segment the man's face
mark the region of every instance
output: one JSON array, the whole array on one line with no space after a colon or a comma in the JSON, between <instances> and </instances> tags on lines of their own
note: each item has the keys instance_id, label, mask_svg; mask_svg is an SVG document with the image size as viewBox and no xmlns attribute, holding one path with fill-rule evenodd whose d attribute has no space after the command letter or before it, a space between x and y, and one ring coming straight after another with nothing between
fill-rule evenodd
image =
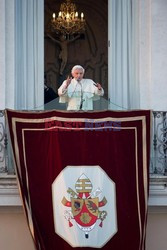
<instances>
[{"instance_id":1,"label":"man's face","mask_svg":"<svg viewBox=\"0 0 167 250\"><path fill-rule=\"evenodd\" d=\"M75 69L72 74L73 77L78 81L82 80L84 74L82 69Z\"/></svg>"}]
</instances>

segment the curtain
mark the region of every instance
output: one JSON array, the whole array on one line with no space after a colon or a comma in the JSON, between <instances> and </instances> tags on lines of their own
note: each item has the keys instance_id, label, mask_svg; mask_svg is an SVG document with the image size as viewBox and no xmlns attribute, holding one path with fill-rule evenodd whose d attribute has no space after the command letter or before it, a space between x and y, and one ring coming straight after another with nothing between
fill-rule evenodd
<instances>
[{"instance_id":1,"label":"curtain","mask_svg":"<svg viewBox=\"0 0 167 250\"><path fill-rule=\"evenodd\" d=\"M132 109L139 108L139 88L138 65L139 52L138 47L138 33L139 29L138 24L139 24L138 19L138 0L113 0L109 2L109 39L110 43L109 48L109 92L110 108L115 109Z\"/></svg>"},{"instance_id":2,"label":"curtain","mask_svg":"<svg viewBox=\"0 0 167 250\"><path fill-rule=\"evenodd\" d=\"M16 0L15 11L16 33L15 50L16 54L15 59L15 79L16 77L15 85L15 109L40 109L43 107L44 99L44 40L43 36L44 30L44 4L43 0Z\"/></svg>"},{"instance_id":3,"label":"curtain","mask_svg":"<svg viewBox=\"0 0 167 250\"><path fill-rule=\"evenodd\" d=\"M5 108L18 109L42 109L44 101L44 83L43 79L44 73L44 55L43 51L44 37L43 33L44 27L44 9L43 11L44 4L43 0L0 0L0 110L4 110ZM14 171L11 153L10 141L8 141L7 152L5 157L8 168L8 173L12 173ZM5 127L5 122L3 119L3 123Z\"/></svg>"},{"instance_id":4,"label":"curtain","mask_svg":"<svg viewBox=\"0 0 167 250\"><path fill-rule=\"evenodd\" d=\"M0 110L2 110L6 108L6 107L10 108L14 108L14 90L13 92L14 86L14 1L8 0L1 0L0 3Z\"/></svg>"}]
</instances>

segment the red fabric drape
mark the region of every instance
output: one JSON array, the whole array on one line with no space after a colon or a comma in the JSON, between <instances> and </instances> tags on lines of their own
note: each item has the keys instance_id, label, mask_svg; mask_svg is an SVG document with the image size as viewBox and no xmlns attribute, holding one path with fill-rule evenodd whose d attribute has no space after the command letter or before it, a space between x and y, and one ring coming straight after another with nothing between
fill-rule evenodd
<instances>
[{"instance_id":1,"label":"red fabric drape","mask_svg":"<svg viewBox=\"0 0 167 250\"><path fill-rule=\"evenodd\" d=\"M19 112L7 110L7 116L16 166L17 175L28 223L32 233L37 249L48 250L63 249L67 250L73 248L66 236L62 237L55 228L54 208L60 204L53 204L53 200L52 185L56 179L68 166L72 166L77 171L84 166L89 170L98 165L104 172L105 176L115 183L115 202L117 231L100 246L104 249L125 250L145 250L145 235L147 216L147 204L149 181L150 133L150 111L146 110L142 110L121 112L108 111L98 112L61 112L57 111L37 112ZM99 203L95 200L89 200L88 195L84 201L82 192L76 200L70 199L75 205L71 210L74 216L75 206L82 201L82 209L87 209L87 202L94 201L98 207L98 211L107 211L106 220L98 220L98 225L91 233L92 241L99 242L98 236L100 231L103 238L105 234L106 226L112 224L112 211L110 211L110 196L106 197L107 203L103 203L99 198ZM69 222L55 227L62 227L67 226L68 236L69 238L77 221L69 219ZM104 182L100 187L105 197L105 190L108 192ZM69 171L69 176L66 181L72 179L76 173ZM91 245L85 246L77 244L78 247L83 247L87 249L92 249ZM93 185L96 186L95 180ZM88 239L84 238L84 242ZM96 249L96 245L92 246ZM69 204L69 207L74 205Z\"/></svg>"}]
</instances>

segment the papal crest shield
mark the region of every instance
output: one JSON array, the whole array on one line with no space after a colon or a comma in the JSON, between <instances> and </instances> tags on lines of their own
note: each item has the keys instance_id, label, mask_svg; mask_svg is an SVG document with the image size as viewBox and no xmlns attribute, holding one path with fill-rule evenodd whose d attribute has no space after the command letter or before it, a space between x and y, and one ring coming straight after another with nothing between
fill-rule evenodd
<instances>
[{"instance_id":1,"label":"papal crest shield","mask_svg":"<svg viewBox=\"0 0 167 250\"><path fill-rule=\"evenodd\" d=\"M72 213L76 222L81 226L84 227L88 227L92 226L96 223L98 216L98 198L86 199L87 200L80 199L76 199L72 198L71 200L72 204Z\"/></svg>"}]
</instances>

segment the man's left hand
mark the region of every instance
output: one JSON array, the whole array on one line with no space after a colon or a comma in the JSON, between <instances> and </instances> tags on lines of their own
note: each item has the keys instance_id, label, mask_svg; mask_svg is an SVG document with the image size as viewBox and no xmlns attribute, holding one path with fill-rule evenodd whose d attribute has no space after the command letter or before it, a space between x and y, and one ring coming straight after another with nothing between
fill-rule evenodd
<instances>
[{"instance_id":1,"label":"man's left hand","mask_svg":"<svg viewBox=\"0 0 167 250\"><path fill-rule=\"evenodd\" d=\"M103 89L102 88L101 84L99 83L97 83L96 86L98 89L99 90Z\"/></svg>"}]
</instances>

